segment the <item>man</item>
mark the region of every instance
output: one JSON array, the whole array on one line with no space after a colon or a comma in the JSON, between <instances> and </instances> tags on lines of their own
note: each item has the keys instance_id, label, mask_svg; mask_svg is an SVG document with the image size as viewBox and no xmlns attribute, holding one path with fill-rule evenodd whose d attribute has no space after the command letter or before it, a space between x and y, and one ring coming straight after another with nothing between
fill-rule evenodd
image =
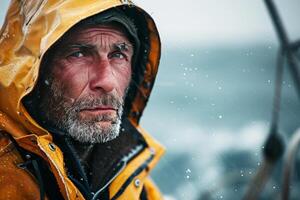
<instances>
[{"instance_id":1,"label":"man","mask_svg":"<svg viewBox=\"0 0 300 200\"><path fill-rule=\"evenodd\" d=\"M5 22L1 30L0 47L0 199L82 199L155 200L163 198L149 177L149 173L164 152L163 148L139 126L139 121L149 97L157 72L160 55L160 39L153 20L146 12L127 1L101 0L97 1L87 0L50 1L44 0L34 1L22 0L12 0Z\"/></svg>"}]
</instances>

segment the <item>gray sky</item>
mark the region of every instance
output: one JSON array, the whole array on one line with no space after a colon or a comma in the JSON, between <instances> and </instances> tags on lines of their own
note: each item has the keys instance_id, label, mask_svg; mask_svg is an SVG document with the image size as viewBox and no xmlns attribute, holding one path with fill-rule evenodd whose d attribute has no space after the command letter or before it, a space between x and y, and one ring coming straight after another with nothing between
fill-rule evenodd
<instances>
[{"instance_id":1,"label":"gray sky","mask_svg":"<svg viewBox=\"0 0 300 200\"><path fill-rule=\"evenodd\" d=\"M230 43L235 42L239 43L264 42L272 42L276 41L276 36L268 14L265 7L263 0L187 0L183 1L165 0L134 0L134 2L142 7L150 13L156 22L160 32L163 43L191 44L216 43ZM300 27L297 23L300 13L300 0L274 0L280 9L280 13L282 16L292 39L300 38ZM9 0L1 0L0 7L0 24L2 24L3 20Z\"/></svg>"}]
</instances>

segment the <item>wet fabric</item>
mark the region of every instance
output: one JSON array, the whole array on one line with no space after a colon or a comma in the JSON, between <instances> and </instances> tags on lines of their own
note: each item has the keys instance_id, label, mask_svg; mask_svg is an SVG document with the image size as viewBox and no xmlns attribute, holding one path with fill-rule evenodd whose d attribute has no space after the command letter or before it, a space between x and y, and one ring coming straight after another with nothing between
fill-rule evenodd
<instances>
[{"instance_id":1,"label":"wet fabric","mask_svg":"<svg viewBox=\"0 0 300 200\"><path fill-rule=\"evenodd\" d=\"M121 9L134 24L139 43L139 55L136 61L129 93L125 101L125 112L124 116L135 130L143 139L145 143L145 147L141 149L135 149L128 155L121 158L124 164L122 169L110 181L105 194L111 199L125 200L132 199L161 199L162 197L158 190L149 177L149 173L156 164L164 151L163 147L157 142L140 127L139 122L150 95L156 77L160 55L160 39L154 22L150 16L140 8L127 1L126 2L113 0L103 1L96 1L88 0L84 1L68 0L64 1L56 0L52 1L44 0L31 1L27 0L12 0L0 33L0 199L38 199L45 193L45 199L86 199L82 192L69 176L65 163L64 154L48 129L38 122L25 107L23 103L24 98L29 96L36 86L39 79L41 62L49 49L70 29L83 20L113 8Z\"/></svg>"}]
</instances>

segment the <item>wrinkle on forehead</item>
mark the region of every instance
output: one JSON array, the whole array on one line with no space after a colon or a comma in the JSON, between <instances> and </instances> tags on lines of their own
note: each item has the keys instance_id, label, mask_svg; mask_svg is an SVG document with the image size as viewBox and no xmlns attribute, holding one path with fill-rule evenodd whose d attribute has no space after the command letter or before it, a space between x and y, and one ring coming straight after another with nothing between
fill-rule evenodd
<instances>
[{"instance_id":1,"label":"wrinkle on forehead","mask_svg":"<svg viewBox=\"0 0 300 200\"><path fill-rule=\"evenodd\" d=\"M97 48L112 48L116 46L120 46L122 44L126 44L127 47L131 47L132 49L132 44L124 33L120 31L113 27L102 26L96 27L82 27L72 31L65 39L66 40L62 41L63 44L74 43L82 43L91 44L97 46Z\"/></svg>"}]
</instances>

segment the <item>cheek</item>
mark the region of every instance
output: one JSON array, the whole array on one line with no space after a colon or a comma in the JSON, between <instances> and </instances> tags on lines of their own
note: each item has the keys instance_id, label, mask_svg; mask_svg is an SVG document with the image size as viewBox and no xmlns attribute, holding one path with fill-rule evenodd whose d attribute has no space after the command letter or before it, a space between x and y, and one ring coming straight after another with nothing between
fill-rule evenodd
<instances>
[{"instance_id":1,"label":"cheek","mask_svg":"<svg viewBox=\"0 0 300 200\"><path fill-rule=\"evenodd\" d=\"M53 74L58 81L62 84L63 88L64 96L68 98L73 98L75 99L80 96L82 92L88 83L89 75L88 69L75 67L73 68L69 66L70 67L58 67L53 69L55 69Z\"/></svg>"},{"instance_id":2,"label":"cheek","mask_svg":"<svg viewBox=\"0 0 300 200\"><path fill-rule=\"evenodd\" d=\"M117 75L116 80L118 81L119 89L122 95L123 96L127 87L128 87L131 79L131 68L129 67L121 70L120 70L118 74Z\"/></svg>"}]
</instances>

